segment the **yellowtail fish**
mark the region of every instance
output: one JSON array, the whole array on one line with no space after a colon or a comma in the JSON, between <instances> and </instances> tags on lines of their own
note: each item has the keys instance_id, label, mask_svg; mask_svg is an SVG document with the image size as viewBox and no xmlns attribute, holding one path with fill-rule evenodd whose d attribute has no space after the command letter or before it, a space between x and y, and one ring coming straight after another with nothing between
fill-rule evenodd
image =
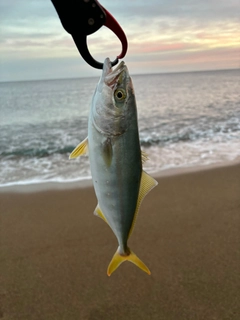
<instances>
[{"instance_id":1,"label":"yellowtail fish","mask_svg":"<svg viewBox=\"0 0 240 320\"><path fill-rule=\"evenodd\" d=\"M147 160L147 155L141 151L140 147L137 116L137 111L134 91L132 82L126 65L123 61L113 71L109 58L105 59L101 78L96 88L92 101L88 124L88 137L77 146L70 155L70 159L89 153L90 164L94 188L98 201L94 214L102 218L110 227L116 236L119 246L108 267L107 274L110 276L118 267L123 261L129 261L135 264L146 273L150 274L150 270L130 249L127 244L129 238L132 232L141 202L149 191L157 185L157 182L142 169L142 163Z\"/></svg>"}]
</instances>

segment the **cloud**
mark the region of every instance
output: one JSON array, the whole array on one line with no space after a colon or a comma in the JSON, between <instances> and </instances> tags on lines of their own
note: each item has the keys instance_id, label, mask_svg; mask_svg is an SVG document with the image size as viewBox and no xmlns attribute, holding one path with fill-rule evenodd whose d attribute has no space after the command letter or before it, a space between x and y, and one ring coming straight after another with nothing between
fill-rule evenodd
<instances>
[{"instance_id":1,"label":"cloud","mask_svg":"<svg viewBox=\"0 0 240 320\"><path fill-rule=\"evenodd\" d=\"M42 21L43 23L47 20L52 19L55 13L55 10L50 0L46 1L24 0L10 0L6 1L0 1L0 20L2 24L26 24L32 21Z\"/></svg>"},{"instance_id":2,"label":"cloud","mask_svg":"<svg viewBox=\"0 0 240 320\"><path fill-rule=\"evenodd\" d=\"M119 22L127 35L129 47L125 60L133 67L134 73L151 72L186 70L196 70L206 68L218 68L239 67L236 52L240 45L239 0L204 0L200 1L190 0L113 0L100 0L101 4L107 8ZM27 0L9 0L0 2L0 19L1 23L0 50L0 69L1 79L5 80L4 75L9 79L23 77L37 78L37 74L41 78L46 76L51 78L68 76L89 75L99 74L87 65L80 56L71 36L63 28L56 12L50 0L45 1ZM113 60L121 51L121 44L118 38L108 29L103 27L96 33L88 37L89 49L95 59L102 62L107 55ZM28 64L32 65L30 70L26 70ZM54 67L59 69L54 71Z\"/></svg>"},{"instance_id":3,"label":"cloud","mask_svg":"<svg viewBox=\"0 0 240 320\"><path fill-rule=\"evenodd\" d=\"M119 16L129 18L134 18L163 17L181 17L193 19L215 20L222 19L234 19L239 20L239 0L204 0L200 1L192 0L153 0L149 1L141 0L129 0L126 2L119 0L112 1L102 0L101 4L107 8L115 16Z\"/></svg>"}]
</instances>

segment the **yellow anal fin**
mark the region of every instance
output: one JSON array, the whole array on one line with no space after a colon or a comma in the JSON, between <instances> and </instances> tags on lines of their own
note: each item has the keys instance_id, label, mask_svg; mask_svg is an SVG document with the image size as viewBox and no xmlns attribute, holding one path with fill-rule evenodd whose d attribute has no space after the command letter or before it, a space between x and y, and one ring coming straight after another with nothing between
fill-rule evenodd
<instances>
[{"instance_id":1,"label":"yellow anal fin","mask_svg":"<svg viewBox=\"0 0 240 320\"><path fill-rule=\"evenodd\" d=\"M124 256L119 254L119 250L117 249L108 267L107 271L107 275L110 276L124 261L128 261L133 263L146 273L150 275L151 273L147 266L129 249L130 252L129 255Z\"/></svg>"},{"instance_id":2,"label":"yellow anal fin","mask_svg":"<svg viewBox=\"0 0 240 320\"><path fill-rule=\"evenodd\" d=\"M108 222L99 206L99 204L98 204L94 211L94 215L99 216L101 218L108 224Z\"/></svg>"},{"instance_id":3,"label":"yellow anal fin","mask_svg":"<svg viewBox=\"0 0 240 320\"><path fill-rule=\"evenodd\" d=\"M144 164L148 159L149 161L148 154L146 152L141 150L141 156L142 164Z\"/></svg>"},{"instance_id":4,"label":"yellow anal fin","mask_svg":"<svg viewBox=\"0 0 240 320\"><path fill-rule=\"evenodd\" d=\"M88 148L88 137L84 139L72 152L69 157L69 159L71 159L79 157L79 156L87 154Z\"/></svg>"},{"instance_id":5,"label":"yellow anal fin","mask_svg":"<svg viewBox=\"0 0 240 320\"><path fill-rule=\"evenodd\" d=\"M141 181L140 186L138 198L135 212L133 221L128 237L129 238L133 230L139 210L141 204L145 196L156 186L157 186L158 182L144 171L142 171Z\"/></svg>"}]
</instances>

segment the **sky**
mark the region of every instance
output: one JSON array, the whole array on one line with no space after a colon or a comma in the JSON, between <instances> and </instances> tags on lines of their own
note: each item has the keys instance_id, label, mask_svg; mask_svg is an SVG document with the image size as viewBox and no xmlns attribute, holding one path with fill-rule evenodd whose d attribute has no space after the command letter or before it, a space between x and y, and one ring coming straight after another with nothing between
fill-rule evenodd
<instances>
[{"instance_id":1,"label":"sky","mask_svg":"<svg viewBox=\"0 0 240 320\"><path fill-rule=\"evenodd\" d=\"M178 72L240 68L240 0L234 0L105 0L98 1L112 14L122 27L128 39L128 51L124 59L131 74ZM99 76L101 71L90 67L80 56L71 36L63 28L56 12L50 0L0 0L0 81L10 81L44 79L69 78ZM95 59L103 62L104 58L109 57L112 61L121 51L121 44L117 37L107 27L103 27L94 34L88 37L88 44L90 52Z\"/></svg>"}]
</instances>

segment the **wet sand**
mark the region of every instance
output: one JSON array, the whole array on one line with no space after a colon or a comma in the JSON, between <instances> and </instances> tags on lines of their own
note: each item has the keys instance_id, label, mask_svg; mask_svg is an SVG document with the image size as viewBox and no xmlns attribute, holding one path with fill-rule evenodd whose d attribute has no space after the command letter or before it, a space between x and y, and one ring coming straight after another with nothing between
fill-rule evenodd
<instances>
[{"instance_id":1,"label":"wet sand","mask_svg":"<svg viewBox=\"0 0 240 320\"><path fill-rule=\"evenodd\" d=\"M92 187L52 190L39 190L20 192L10 188L0 193L1 254L0 261L0 320L7 320L66 320L110 320L134 319L153 320L236 320L240 318L240 164L224 167L159 177L159 184L143 201L134 231L128 244L150 269L153 275L149 276L130 263L124 262L111 277L106 276L107 267L117 247L115 236L103 221L92 214L97 202Z\"/></svg>"}]
</instances>

